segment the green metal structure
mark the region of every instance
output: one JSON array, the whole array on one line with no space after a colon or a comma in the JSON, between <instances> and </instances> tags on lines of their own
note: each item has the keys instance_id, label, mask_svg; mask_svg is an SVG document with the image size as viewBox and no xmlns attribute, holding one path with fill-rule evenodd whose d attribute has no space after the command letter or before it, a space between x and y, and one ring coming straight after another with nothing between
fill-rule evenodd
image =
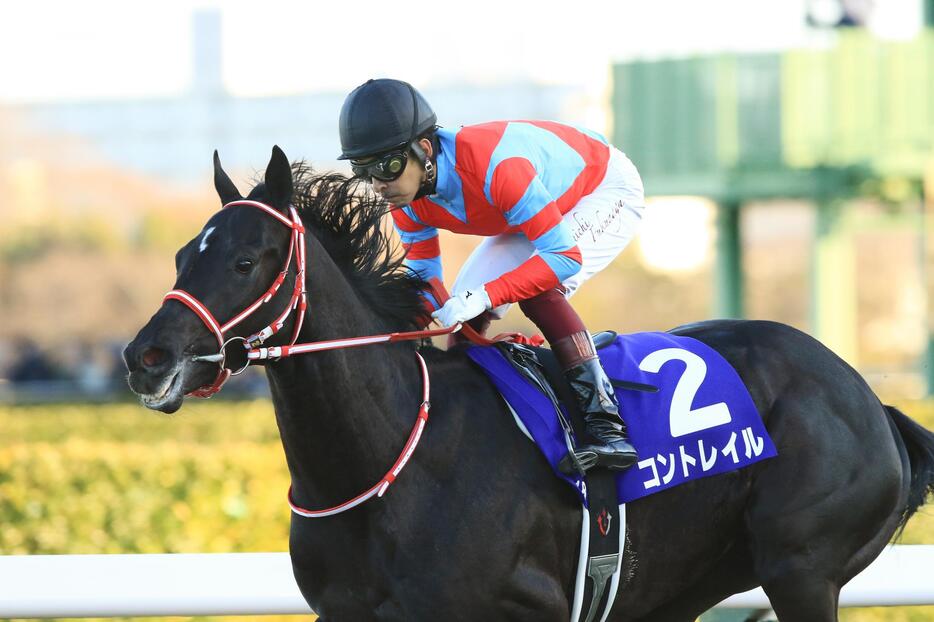
<instances>
[{"instance_id":1,"label":"green metal structure","mask_svg":"<svg viewBox=\"0 0 934 622\"><path fill-rule=\"evenodd\" d=\"M672 60L630 62L613 66L613 141L630 155L641 171L648 195L692 195L709 197L718 203L717 316L740 317L743 313L740 224L743 204L753 200L793 198L811 200L817 212L814 252L812 309L813 327L818 337L854 364L856 355L855 276L851 235L847 229L846 198L873 193L894 204L920 205L921 180L934 161L934 31L929 29L910 42L882 42L864 31L855 29L835 32L836 43L825 49L802 49L770 54L718 55ZM934 0L925 0L929 15L934 14Z\"/></svg>"}]
</instances>

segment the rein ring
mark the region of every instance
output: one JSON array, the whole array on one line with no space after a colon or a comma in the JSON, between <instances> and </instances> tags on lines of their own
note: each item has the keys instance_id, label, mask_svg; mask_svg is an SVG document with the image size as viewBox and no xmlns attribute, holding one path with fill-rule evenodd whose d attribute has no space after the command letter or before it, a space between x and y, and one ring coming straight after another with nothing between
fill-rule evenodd
<instances>
[{"instance_id":1,"label":"rein ring","mask_svg":"<svg viewBox=\"0 0 934 622\"><path fill-rule=\"evenodd\" d=\"M239 340L246 344L246 338L239 336L234 336L225 341L221 346L219 353L223 356L219 362L221 368L225 370L226 356L226 349L229 344L234 341ZM231 376L236 376L244 372L249 367L251 362L248 357L245 364L239 369L231 372Z\"/></svg>"}]
</instances>

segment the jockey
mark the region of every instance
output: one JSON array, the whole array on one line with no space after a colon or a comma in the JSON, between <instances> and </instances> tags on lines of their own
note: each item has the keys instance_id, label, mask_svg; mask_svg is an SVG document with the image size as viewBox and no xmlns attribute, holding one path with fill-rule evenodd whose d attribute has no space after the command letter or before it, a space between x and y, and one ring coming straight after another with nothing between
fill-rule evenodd
<instances>
[{"instance_id":1,"label":"jockey","mask_svg":"<svg viewBox=\"0 0 934 622\"><path fill-rule=\"evenodd\" d=\"M442 276L438 229L485 237L465 263L454 284L451 298L431 315L446 327L465 321L482 333L493 318L502 318L513 302L542 332L558 358L583 414L589 439L575 451L580 460L621 471L638 460L619 412L613 389L597 357L592 338L568 300L584 282L611 263L633 237L644 209L643 187L638 172L627 157L598 134L559 123L543 121L498 121L451 130L436 126L437 117L421 94L405 81L382 79L368 81L348 94L340 113L341 159L350 159L354 174L371 182L374 190L393 205L392 218L406 250L406 264L426 280Z\"/></svg>"}]
</instances>

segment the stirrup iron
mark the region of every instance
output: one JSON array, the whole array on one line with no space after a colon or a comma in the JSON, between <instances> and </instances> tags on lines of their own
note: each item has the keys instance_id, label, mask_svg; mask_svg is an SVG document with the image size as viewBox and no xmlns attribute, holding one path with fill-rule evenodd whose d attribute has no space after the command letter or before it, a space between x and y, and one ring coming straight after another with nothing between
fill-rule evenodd
<instances>
[{"instance_id":1,"label":"stirrup iron","mask_svg":"<svg viewBox=\"0 0 934 622\"><path fill-rule=\"evenodd\" d=\"M587 450L581 451L576 450L570 451L560 461L558 467L564 473L570 475L576 474L585 475L586 471L597 465L598 456L595 452Z\"/></svg>"}]
</instances>

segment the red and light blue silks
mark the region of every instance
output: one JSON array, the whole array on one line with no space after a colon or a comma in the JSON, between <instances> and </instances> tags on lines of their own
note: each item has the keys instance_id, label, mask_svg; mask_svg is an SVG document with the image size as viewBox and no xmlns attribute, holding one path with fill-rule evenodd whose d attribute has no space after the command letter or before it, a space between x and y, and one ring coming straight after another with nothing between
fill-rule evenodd
<instances>
[{"instance_id":1,"label":"red and light blue silks","mask_svg":"<svg viewBox=\"0 0 934 622\"><path fill-rule=\"evenodd\" d=\"M614 342L599 351L602 364L611 378L651 385L660 388L657 393L618 389L616 393L632 442L639 452L639 462L616 477L619 502L624 503L697 479L738 469L778 454L753 402L738 374L722 356L698 340L666 333L649 332L618 336ZM586 504L585 488L580 476L563 474L556 465L567 452L561 426L550 400L538 391L493 347L470 347L468 354L489 376L521 421L558 476L574 486Z\"/></svg>"},{"instance_id":2,"label":"red and light blue silks","mask_svg":"<svg viewBox=\"0 0 934 622\"><path fill-rule=\"evenodd\" d=\"M537 252L517 268L486 284L493 306L523 300L554 287L581 269L581 254L567 225L562 222L562 216L599 185L606 173L610 150L607 141L598 134L555 122L539 121L500 121L465 127L457 131L438 129L440 149L437 159L436 193L393 210L393 221L407 252L406 264L426 279L442 277L438 229L471 235L492 236L508 232L521 232L531 241Z\"/></svg>"}]
</instances>

